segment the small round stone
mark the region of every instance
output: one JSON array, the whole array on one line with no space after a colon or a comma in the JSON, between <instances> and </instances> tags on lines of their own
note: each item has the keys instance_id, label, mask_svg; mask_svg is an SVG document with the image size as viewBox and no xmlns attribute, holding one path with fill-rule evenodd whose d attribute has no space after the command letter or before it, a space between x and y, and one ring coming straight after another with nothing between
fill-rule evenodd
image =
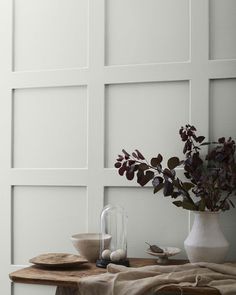
<instances>
[{"instance_id":1,"label":"small round stone","mask_svg":"<svg viewBox=\"0 0 236 295\"><path fill-rule=\"evenodd\" d=\"M110 256L110 260L114 262L116 262L120 260L121 260L119 252L115 251L113 251Z\"/></svg>"},{"instance_id":2,"label":"small round stone","mask_svg":"<svg viewBox=\"0 0 236 295\"><path fill-rule=\"evenodd\" d=\"M115 251L118 252L120 256L121 261L122 260L126 258L126 251L122 249L119 249Z\"/></svg>"},{"instance_id":3,"label":"small round stone","mask_svg":"<svg viewBox=\"0 0 236 295\"><path fill-rule=\"evenodd\" d=\"M110 260L111 251L109 249L105 249L104 251L103 249L102 255L102 259L106 260Z\"/></svg>"}]
</instances>

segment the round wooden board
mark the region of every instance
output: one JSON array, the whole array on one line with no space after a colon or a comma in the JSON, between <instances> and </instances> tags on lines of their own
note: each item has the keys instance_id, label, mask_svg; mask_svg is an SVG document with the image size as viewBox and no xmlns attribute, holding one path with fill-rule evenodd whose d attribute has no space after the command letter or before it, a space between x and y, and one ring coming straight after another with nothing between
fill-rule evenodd
<instances>
[{"instance_id":1,"label":"round wooden board","mask_svg":"<svg viewBox=\"0 0 236 295\"><path fill-rule=\"evenodd\" d=\"M63 253L44 253L46 254L42 254L30 259L29 262L39 266L46 267L74 267L88 262L86 259L78 255Z\"/></svg>"}]
</instances>

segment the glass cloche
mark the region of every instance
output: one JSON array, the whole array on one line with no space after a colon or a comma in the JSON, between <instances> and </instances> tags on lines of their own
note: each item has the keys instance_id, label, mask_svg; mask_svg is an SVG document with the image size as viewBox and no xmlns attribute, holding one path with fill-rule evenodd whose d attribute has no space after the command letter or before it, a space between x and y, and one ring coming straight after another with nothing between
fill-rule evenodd
<instances>
[{"instance_id":1,"label":"glass cloche","mask_svg":"<svg viewBox=\"0 0 236 295\"><path fill-rule=\"evenodd\" d=\"M100 254L96 264L99 267L106 267L110 263L120 264L122 265L129 266L129 262L127 259L127 216L124 210L121 206L116 206L109 204L103 208L100 219L101 232L100 243ZM106 241L109 237L109 243Z\"/></svg>"}]
</instances>

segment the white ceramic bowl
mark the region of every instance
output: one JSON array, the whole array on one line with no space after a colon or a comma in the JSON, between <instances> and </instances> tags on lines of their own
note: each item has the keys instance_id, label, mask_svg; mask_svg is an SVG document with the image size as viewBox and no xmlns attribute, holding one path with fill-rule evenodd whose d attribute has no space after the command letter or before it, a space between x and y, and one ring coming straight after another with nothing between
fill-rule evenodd
<instances>
[{"instance_id":1,"label":"white ceramic bowl","mask_svg":"<svg viewBox=\"0 0 236 295\"><path fill-rule=\"evenodd\" d=\"M73 244L73 245L80 255L87 259L87 260L91 262L95 262L99 257L100 246L100 242L101 234L97 233L80 233L71 236L71 240ZM109 245L111 240L111 236L107 234L108 235L103 235L105 248L109 248Z\"/></svg>"}]
</instances>

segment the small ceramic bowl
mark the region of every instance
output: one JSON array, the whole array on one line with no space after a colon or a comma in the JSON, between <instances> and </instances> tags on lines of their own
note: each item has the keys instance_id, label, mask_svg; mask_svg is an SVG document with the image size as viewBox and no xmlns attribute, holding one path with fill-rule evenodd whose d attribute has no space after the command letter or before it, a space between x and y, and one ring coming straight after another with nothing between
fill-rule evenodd
<instances>
[{"instance_id":1,"label":"small ceramic bowl","mask_svg":"<svg viewBox=\"0 0 236 295\"><path fill-rule=\"evenodd\" d=\"M71 240L73 244L73 245L80 255L87 259L90 262L94 262L99 258L101 234L97 233L80 233L71 236ZM105 248L109 248L110 243L111 239L111 236L107 234L108 235L103 235L104 242Z\"/></svg>"},{"instance_id":2,"label":"small ceramic bowl","mask_svg":"<svg viewBox=\"0 0 236 295\"><path fill-rule=\"evenodd\" d=\"M157 263L158 262L160 264L168 264L169 261L168 258L177 254L181 252L181 249L174 247L160 247L165 251L162 253L157 253L153 252L148 249L147 248L146 253L148 253L150 255L158 257Z\"/></svg>"}]
</instances>

